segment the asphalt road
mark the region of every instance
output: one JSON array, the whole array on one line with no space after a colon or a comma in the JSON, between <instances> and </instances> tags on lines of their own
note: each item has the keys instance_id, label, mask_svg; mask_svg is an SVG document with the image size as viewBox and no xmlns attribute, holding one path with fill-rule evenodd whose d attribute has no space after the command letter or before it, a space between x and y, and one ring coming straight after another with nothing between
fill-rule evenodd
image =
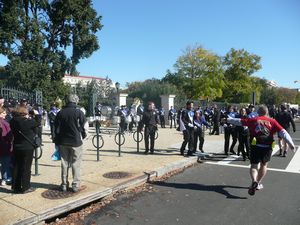
<instances>
[{"instance_id":1,"label":"asphalt road","mask_svg":"<svg viewBox=\"0 0 300 225\"><path fill-rule=\"evenodd\" d=\"M289 225L300 225L300 170L292 171L289 166L291 161L295 158L295 153L290 152L287 158L274 156L270 164L270 168L263 182L264 189L256 192L255 196L249 196L247 192L247 188L250 184L249 169L249 162L244 162L239 160L225 161L224 157L216 156L216 158L208 160L191 168L187 169L182 173L172 177L165 181L150 184L153 188L153 192L143 192L138 194L122 195L118 199L104 208L85 217L84 224L94 224L113 225L122 224L139 225L143 224L148 225L172 225L176 224L189 225L195 224L208 225ZM292 134L296 145L300 146L300 123L297 123L297 132ZM299 148L296 154L300 152Z\"/></svg>"}]
</instances>

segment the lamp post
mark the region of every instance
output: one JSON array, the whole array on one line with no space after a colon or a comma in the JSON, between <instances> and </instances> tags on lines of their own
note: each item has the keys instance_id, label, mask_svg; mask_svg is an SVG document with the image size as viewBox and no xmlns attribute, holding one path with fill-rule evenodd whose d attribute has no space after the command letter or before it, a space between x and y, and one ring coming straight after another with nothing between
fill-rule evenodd
<instances>
[{"instance_id":1,"label":"lamp post","mask_svg":"<svg viewBox=\"0 0 300 225\"><path fill-rule=\"evenodd\" d=\"M118 154L120 158L121 155L121 127L119 122L118 140ZM119 93L120 83L118 82L116 82L115 85L117 93L117 103L119 107L120 105L120 100Z\"/></svg>"}]
</instances>

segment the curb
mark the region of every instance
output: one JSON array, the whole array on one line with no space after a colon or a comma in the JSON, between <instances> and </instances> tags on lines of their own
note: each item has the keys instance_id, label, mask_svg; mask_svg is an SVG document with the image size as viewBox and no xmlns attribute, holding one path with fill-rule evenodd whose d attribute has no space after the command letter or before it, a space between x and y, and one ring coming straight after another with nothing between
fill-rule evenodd
<instances>
[{"instance_id":1,"label":"curb","mask_svg":"<svg viewBox=\"0 0 300 225\"><path fill-rule=\"evenodd\" d=\"M115 186L89 195L88 196L84 196L78 199L73 200L67 203L44 211L34 216L29 217L12 223L12 225L21 225L38 224L48 219L50 219L65 213L94 201L99 200L104 197L126 189L136 187L146 183L151 180L155 178L163 176L173 171L186 168L197 162L197 157L192 157L190 158L186 158L182 160L168 164L157 169L157 170L149 172L144 172L144 175L139 176L126 181Z\"/></svg>"}]
</instances>

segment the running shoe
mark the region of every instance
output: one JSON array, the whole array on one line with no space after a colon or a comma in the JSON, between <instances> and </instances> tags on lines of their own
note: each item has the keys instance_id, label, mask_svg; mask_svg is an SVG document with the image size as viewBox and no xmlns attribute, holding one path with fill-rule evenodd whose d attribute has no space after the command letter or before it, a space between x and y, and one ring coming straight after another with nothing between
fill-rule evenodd
<instances>
[{"instance_id":1,"label":"running shoe","mask_svg":"<svg viewBox=\"0 0 300 225\"><path fill-rule=\"evenodd\" d=\"M264 188L263 185L264 184L259 183L256 189L256 190L260 190Z\"/></svg>"},{"instance_id":2,"label":"running shoe","mask_svg":"<svg viewBox=\"0 0 300 225\"><path fill-rule=\"evenodd\" d=\"M252 183L248 190L248 194L252 196L255 195L256 188L258 187L258 181L257 183L256 181Z\"/></svg>"}]
</instances>

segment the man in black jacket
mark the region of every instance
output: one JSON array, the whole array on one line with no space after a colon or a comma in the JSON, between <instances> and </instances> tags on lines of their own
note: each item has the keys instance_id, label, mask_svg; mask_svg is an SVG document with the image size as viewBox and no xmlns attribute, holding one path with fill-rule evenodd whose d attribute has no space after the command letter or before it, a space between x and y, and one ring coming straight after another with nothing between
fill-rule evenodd
<instances>
[{"instance_id":1,"label":"man in black jacket","mask_svg":"<svg viewBox=\"0 0 300 225\"><path fill-rule=\"evenodd\" d=\"M84 114L77 106L79 100L77 95L71 94L66 99L66 105L57 115L55 121L55 142L59 147L61 155L61 165L62 171L61 175L62 183L61 185L62 191L67 191L69 186L68 177L68 169L71 165L72 169L73 178L72 187L72 191L76 192L80 190L80 178L82 155L83 150L82 145L82 141L86 136L86 132L84 128L84 125L86 121Z\"/></svg>"},{"instance_id":2,"label":"man in black jacket","mask_svg":"<svg viewBox=\"0 0 300 225\"><path fill-rule=\"evenodd\" d=\"M295 123L290 112L288 112L285 105L281 105L280 107L281 111L275 116L276 121L289 133L290 133L290 124L291 124L293 128L293 132L296 132L296 128ZM281 156L286 157L287 151L287 144L283 139L279 137L278 139L279 147L279 156Z\"/></svg>"},{"instance_id":3,"label":"man in black jacket","mask_svg":"<svg viewBox=\"0 0 300 225\"><path fill-rule=\"evenodd\" d=\"M184 141L183 142L180 151L181 155L184 155L184 153L187 143L188 145L188 149L187 156L192 156L194 151L194 126L193 122L194 114L193 106L193 102L189 101L186 104L186 109L181 112L181 120L184 125L183 130Z\"/></svg>"},{"instance_id":4,"label":"man in black jacket","mask_svg":"<svg viewBox=\"0 0 300 225\"><path fill-rule=\"evenodd\" d=\"M144 134L145 146L145 153L146 155L149 151L149 136L150 138L150 153L153 154L154 152L155 137L155 133L157 129L158 119L157 114L155 108L155 106L153 102L150 102L149 101L147 110L145 110L143 114L142 121L145 126Z\"/></svg>"}]
</instances>

